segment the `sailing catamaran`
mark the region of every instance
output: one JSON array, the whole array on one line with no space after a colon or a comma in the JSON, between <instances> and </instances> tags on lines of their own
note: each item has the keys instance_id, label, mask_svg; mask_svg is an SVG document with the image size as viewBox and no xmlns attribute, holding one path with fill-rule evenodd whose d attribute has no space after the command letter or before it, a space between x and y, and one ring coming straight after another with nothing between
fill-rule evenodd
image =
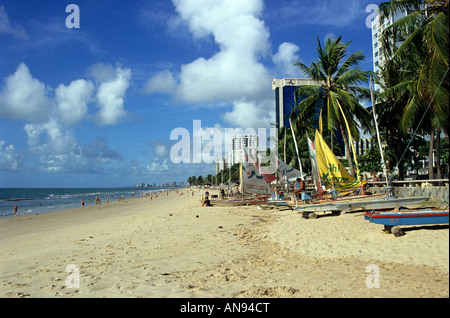
<instances>
[{"instance_id":1,"label":"sailing catamaran","mask_svg":"<svg viewBox=\"0 0 450 318\"><path fill-rule=\"evenodd\" d=\"M393 209L426 201L429 197L420 197L398 198L393 197L391 193L386 194L353 196L335 200L316 203L304 204L300 203L295 206L295 210L299 211L306 217L312 218L317 217L316 212L339 212L365 210ZM363 187L367 182L360 179L359 180L351 176L329 148L318 131L316 131L315 140L315 155L310 156L316 159L318 182L322 181L326 188L339 191L346 190L353 190Z\"/></svg>"}]
</instances>

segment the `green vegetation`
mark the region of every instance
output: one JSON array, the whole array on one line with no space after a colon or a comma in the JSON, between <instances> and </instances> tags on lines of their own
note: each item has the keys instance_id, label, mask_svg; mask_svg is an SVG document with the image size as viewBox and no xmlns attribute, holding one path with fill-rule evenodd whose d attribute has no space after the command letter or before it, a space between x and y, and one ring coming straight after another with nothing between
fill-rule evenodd
<instances>
[{"instance_id":1,"label":"green vegetation","mask_svg":"<svg viewBox=\"0 0 450 318\"><path fill-rule=\"evenodd\" d=\"M294 64L307 76L316 81L319 85L308 85L299 87L296 92L296 100L300 100L290 114L297 138L301 159L309 158L306 138L308 134L313 141L313 131L319 127L319 112L323 119L323 135L328 144L338 130L342 135L345 145L350 173L354 176L353 158L349 141L349 131L355 140L359 138L359 131L372 134L372 140L376 142L376 138L371 106L367 110L359 103L365 99L370 101L370 90L366 86L371 75L382 89L380 93L375 92L377 120L380 131L384 157L388 169L391 173L398 170L398 179L404 179L407 169L420 169L428 160L429 178L441 179L449 170L449 136L448 132L449 98L449 65L448 61L449 43L449 1L427 0L390 0L379 5L382 22L392 14L407 10L411 14L399 19L384 30L382 37L382 52L385 62L380 68L380 74L362 71L358 66L365 56L359 51L352 54L347 53L349 42L343 43L340 37L335 40L327 40L324 47L318 40L317 54L318 59L309 66L299 63ZM361 171L381 171L381 161L378 146L376 146L364 156L359 156L358 161ZM283 155L285 134L286 136L286 162L294 165L297 161L291 136L289 129L286 134L280 131L279 153ZM308 170L309 162L302 162Z\"/></svg>"}]
</instances>

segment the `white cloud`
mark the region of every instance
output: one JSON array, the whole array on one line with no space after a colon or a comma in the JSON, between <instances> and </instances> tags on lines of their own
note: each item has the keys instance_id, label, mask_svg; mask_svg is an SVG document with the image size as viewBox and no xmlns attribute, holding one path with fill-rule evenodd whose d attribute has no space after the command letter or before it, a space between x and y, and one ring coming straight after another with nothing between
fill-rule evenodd
<instances>
[{"instance_id":1,"label":"white cloud","mask_svg":"<svg viewBox=\"0 0 450 318\"><path fill-rule=\"evenodd\" d=\"M168 170L169 168L168 163L166 158L161 164L157 158L154 159L154 160L147 165L147 167L146 167L148 172L154 172L158 173L162 171Z\"/></svg>"},{"instance_id":2,"label":"white cloud","mask_svg":"<svg viewBox=\"0 0 450 318\"><path fill-rule=\"evenodd\" d=\"M263 6L262 1L242 1L238 0L206 1L195 1L178 0L174 1L178 13L196 38L203 38L212 36L219 47L220 51L208 59L201 57L190 63L182 66L179 78L180 87L176 94L181 100L195 103L200 102L228 101L245 96L258 96L262 91L261 81L271 82L270 74L258 60L260 56L265 56L270 53L269 32L263 21L256 17L261 14Z\"/></svg>"},{"instance_id":3,"label":"white cloud","mask_svg":"<svg viewBox=\"0 0 450 318\"><path fill-rule=\"evenodd\" d=\"M25 124L24 129L28 137L28 143L30 150L34 153L42 155L61 155L75 150L77 146L75 136L72 130L68 128L64 128L56 119L52 118L47 123L39 124Z\"/></svg>"},{"instance_id":4,"label":"white cloud","mask_svg":"<svg viewBox=\"0 0 450 318\"><path fill-rule=\"evenodd\" d=\"M77 142L76 137L72 129L65 127L54 119L52 119L48 122L43 124L25 124L24 129L28 137L28 144L30 152L39 156L42 170L50 172L81 172L86 173L91 172L96 173L104 171L102 166L114 160L122 159L118 153L110 149L103 138L99 137L90 144L86 146L79 146Z\"/></svg>"},{"instance_id":5,"label":"white cloud","mask_svg":"<svg viewBox=\"0 0 450 318\"><path fill-rule=\"evenodd\" d=\"M19 166L20 157L22 157L20 155L12 144L10 145L4 146L6 145L5 141L0 141L0 170L17 170Z\"/></svg>"},{"instance_id":6,"label":"white cloud","mask_svg":"<svg viewBox=\"0 0 450 318\"><path fill-rule=\"evenodd\" d=\"M52 102L47 95L47 89L45 85L37 79L33 78L28 67L22 62L18 67L15 73L6 78L4 87L0 92L0 116L7 118L28 121L42 121L47 119L52 109Z\"/></svg>"},{"instance_id":7,"label":"white cloud","mask_svg":"<svg viewBox=\"0 0 450 318\"><path fill-rule=\"evenodd\" d=\"M223 114L223 118L226 122L231 123L237 126L245 129L251 127L255 128L258 127L270 127L270 124L274 122L273 100L271 99L267 101L258 102L242 100L234 102L233 108L231 112L227 112ZM256 118L255 114L260 114Z\"/></svg>"},{"instance_id":8,"label":"white cloud","mask_svg":"<svg viewBox=\"0 0 450 318\"><path fill-rule=\"evenodd\" d=\"M234 105L233 111L224 115L224 120L233 125L244 122L235 111L243 113L242 107L251 106L252 123L258 126L265 125L268 110L257 107L267 96L271 96L270 92L272 77L260 60L270 55L271 45L269 39L270 34L264 22L258 18L261 14L263 9L263 0L225 0L217 1L201 0L197 1L179 0L172 0L179 15L178 27L186 26L194 38L200 40L213 38L218 47L219 51L210 57L200 57L190 63L181 66L179 73L175 75L167 70L152 77L144 90L148 93L174 93L173 97L184 102L223 106L223 102ZM162 85L161 79L165 79L169 86ZM245 105L240 102L243 98L247 101Z\"/></svg>"},{"instance_id":9,"label":"white cloud","mask_svg":"<svg viewBox=\"0 0 450 318\"><path fill-rule=\"evenodd\" d=\"M113 125L126 115L126 111L124 109L124 100L126 92L129 86L129 82L131 75L131 70L129 69L115 68L115 77L109 80L102 82L99 87L96 95L97 105L100 108L96 116L97 122L101 125Z\"/></svg>"},{"instance_id":10,"label":"white cloud","mask_svg":"<svg viewBox=\"0 0 450 318\"><path fill-rule=\"evenodd\" d=\"M167 147L164 145L157 145L155 146L154 147L154 152L157 157L163 157L167 155L168 153Z\"/></svg>"},{"instance_id":11,"label":"white cloud","mask_svg":"<svg viewBox=\"0 0 450 318\"><path fill-rule=\"evenodd\" d=\"M4 86L0 92L0 115L7 118L25 121L24 130L28 138L28 152L39 156L42 169L52 172L68 171L77 172L97 172L102 170L100 164L108 163L113 159L121 159L119 155L108 147L103 139L97 139L90 145L83 147L79 146L73 126L85 119L92 119L101 125L109 125L116 124L126 113L124 106L125 95L128 88L131 73L129 69L102 64L97 64L90 68L89 74L95 79L95 83L87 79L78 79L73 81L68 85L60 84L54 91L54 96L49 96L50 89L37 79L33 78L28 67L23 62L18 67L16 72L6 78ZM12 156L14 149L12 145L2 149L4 153L0 161L1 168L7 166L14 167ZM94 104L100 109L92 115L88 114Z\"/></svg>"},{"instance_id":12,"label":"white cloud","mask_svg":"<svg viewBox=\"0 0 450 318\"><path fill-rule=\"evenodd\" d=\"M29 68L22 62L14 73L7 77L0 93L0 116L11 119L21 120L33 123L41 123L53 118L65 124L73 125L87 117L90 103L94 101L93 95L96 90L95 101L99 111L92 117L99 125L113 125L119 122L126 114L124 103L126 93L128 89L131 76L131 70L127 68L115 67L100 63L90 68L89 73L96 81L96 85L89 80L79 79L72 81L68 86L61 84L54 90L54 96L49 96L51 89L37 79L32 77Z\"/></svg>"},{"instance_id":13,"label":"white cloud","mask_svg":"<svg viewBox=\"0 0 450 318\"><path fill-rule=\"evenodd\" d=\"M324 37L324 42L325 44L328 40L329 38L332 41L336 39L337 38L335 34L331 32L329 33L327 33Z\"/></svg>"},{"instance_id":14,"label":"white cloud","mask_svg":"<svg viewBox=\"0 0 450 318\"><path fill-rule=\"evenodd\" d=\"M91 65L88 69L88 75L96 80L98 83L105 82L113 80L116 76L116 74L117 74L115 69L111 64L107 63L98 63Z\"/></svg>"},{"instance_id":15,"label":"white cloud","mask_svg":"<svg viewBox=\"0 0 450 318\"><path fill-rule=\"evenodd\" d=\"M280 73L282 78L289 77L295 77L299 76L299 72L298 67L293 66L295 62L301 62L299 55L296 53L301 49L296 45L289 42L284 42L279 46L278 51L272 58L277 70L277 73Z\"/></svg>"},{"instance_id":16,"label":"white cloud","mask_svg":"<svg viewBox=\"0 0 450 318\"><path fill-rule=\"evenodd\" d=\"M91 100L94 87L93 83L86 80L80 79L71 82L69 86L61 84L55 89L55 99L57 104L59 115L63 123L72 124L81 121L86 115L88 111L88 107L87 103Z\"/></svg>"},{"instance_id":17,"label":"white cloud","mask_svg":"<svg viewBox=\"0 0 450 318\"><path fill-rule=\"evenodd\" d=\"M162 93L170 94L176 87L177 83L172 73L168 70L163 70L155 75L146 82L143 92L148 94L157 92Z\"/></svg>"}]
</instances>

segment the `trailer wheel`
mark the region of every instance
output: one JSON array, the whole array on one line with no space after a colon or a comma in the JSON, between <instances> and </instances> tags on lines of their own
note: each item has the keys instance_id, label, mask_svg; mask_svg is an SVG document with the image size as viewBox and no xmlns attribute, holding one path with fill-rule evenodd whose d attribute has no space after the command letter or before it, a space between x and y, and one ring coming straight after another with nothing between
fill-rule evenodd
<instances>
[{"instance_id":1,"label":"trailer wheel","mask_svg":"<svg viewBox=\"0 0 450 318\"><path fill-rule=\"evenodd\" d=\"M313 212L311 212L308 217L310 219L317 219L317 214Z\"/></svg>"},{"instance_id":2,"label":"trailer wheel","mask_svg":"<svg viewBox=\"0 0 450 318\"><path fill-rule=\"evenodd\" d=\"M404 231L399 227L398 226L394 226L391 228L391 232L395 237L399 237L405 235Z\"/></svg>"}]
</instances>

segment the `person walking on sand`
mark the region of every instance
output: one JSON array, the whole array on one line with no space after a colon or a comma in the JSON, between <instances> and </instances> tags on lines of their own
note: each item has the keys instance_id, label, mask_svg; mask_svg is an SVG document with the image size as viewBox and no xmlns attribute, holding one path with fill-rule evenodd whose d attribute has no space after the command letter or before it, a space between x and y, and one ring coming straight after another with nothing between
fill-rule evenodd
<instances>
[{"instance_id":1,"label":"person walking on sand","mask_svg":"<svg viewBox=\"0 0 450 318\"><path fill-rule=\"evenodd\" d=\"M15 203L14 208L14 215L18 215L17 214L18 207Z\"/></svg>"},{"instance_id":2,"label":"person walking on sand","mask_svg":"<svg viewBox=\"0 0 450 318\"><path fill-rule=\"evenodd\" d=\"M84 204L85 204L83 199L82 201L81 199L81 207L84 208Z\"/></svg>"}]
</instances>

